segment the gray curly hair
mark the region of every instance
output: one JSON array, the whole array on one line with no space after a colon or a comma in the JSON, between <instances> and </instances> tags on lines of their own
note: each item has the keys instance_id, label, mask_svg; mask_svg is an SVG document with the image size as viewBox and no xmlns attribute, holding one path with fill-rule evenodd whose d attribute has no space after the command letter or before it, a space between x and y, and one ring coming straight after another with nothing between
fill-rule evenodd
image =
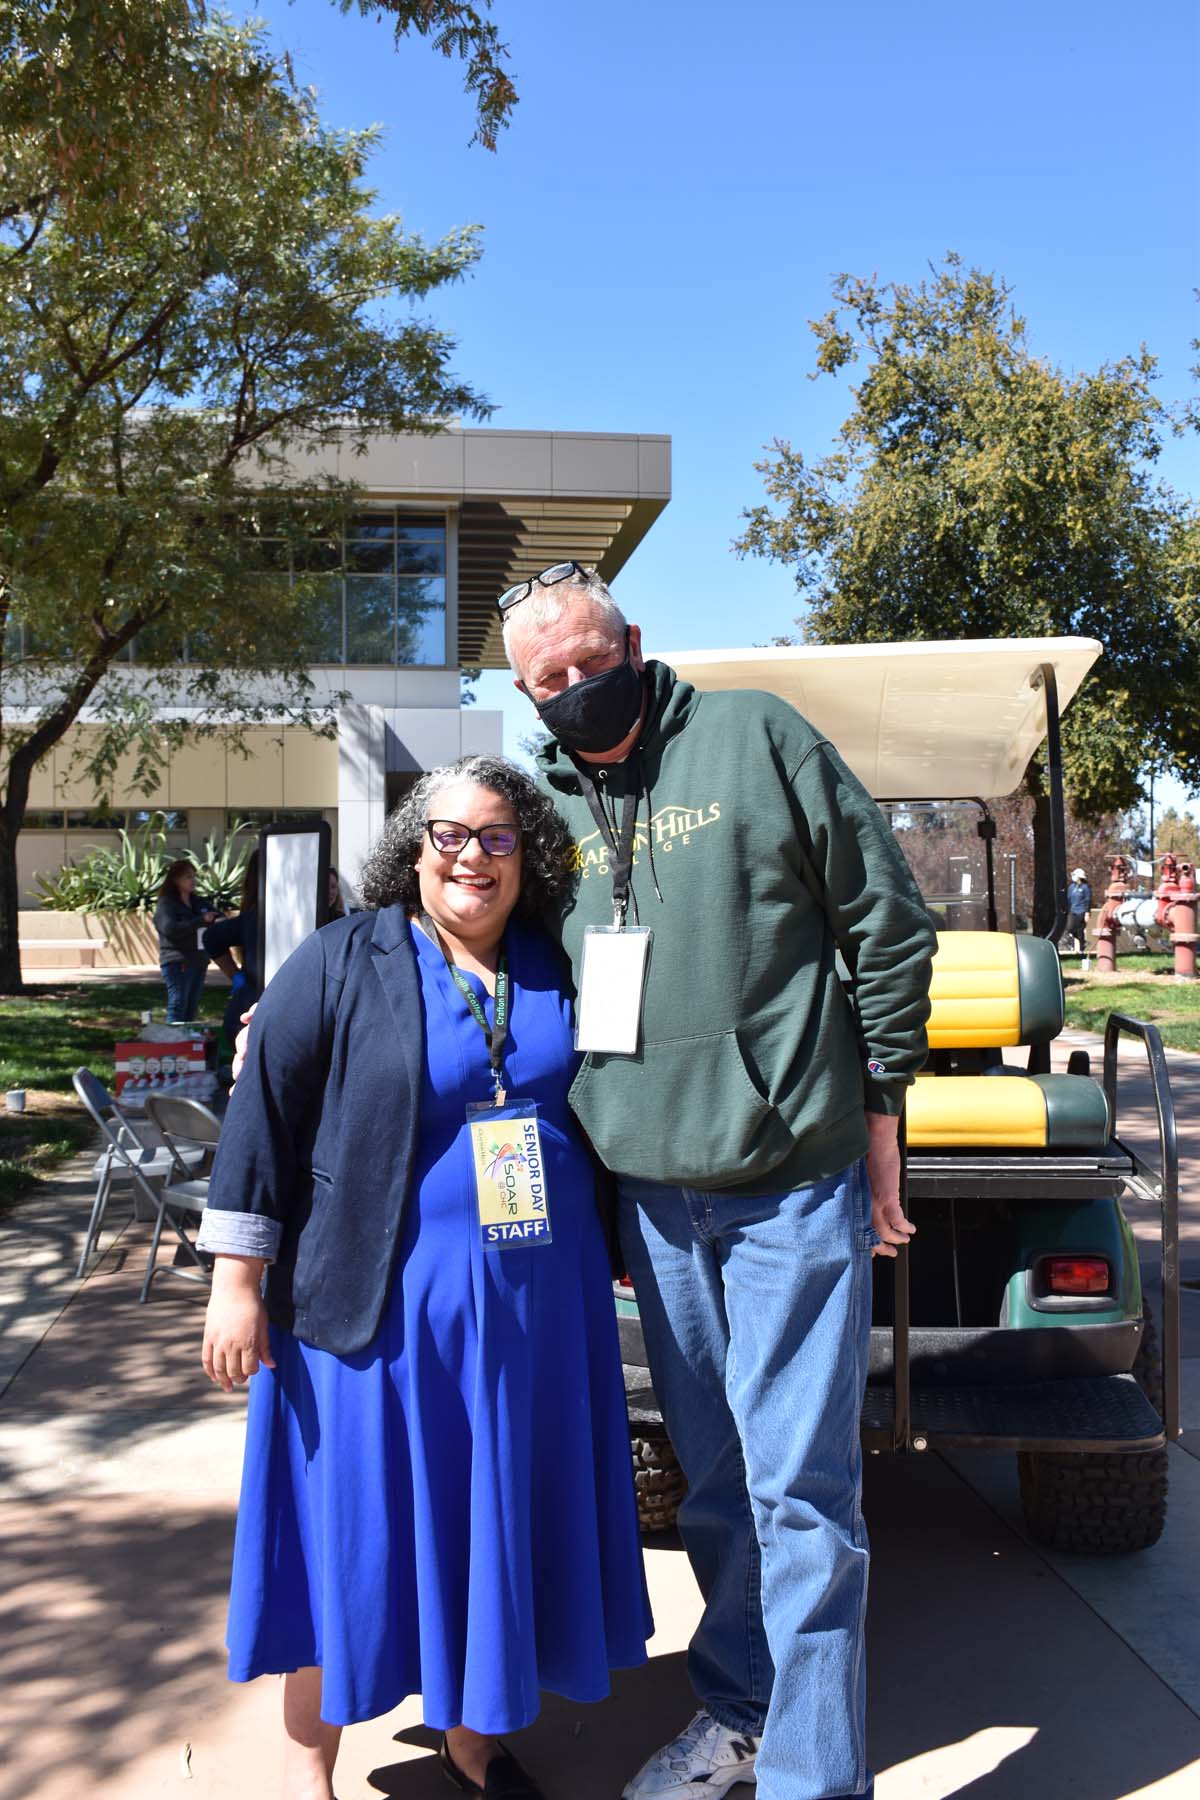
<instances>
[{"instance_id":1,"label":"gray curly hair","mask_svg":"<svg viewBox=\"0 0 1200 1800\"><path fill-rule=\"evenodd\" d=\"M419 910L420 898L416 863L420 856L431 807L438 793L453 783L466 781L501 796L511 807L522 831L521 889L516 909L529 918L540 918L573 883L571 834L554 806L523 770L506 758L474 754L424 774L388 818L381 837L365 861L359 886L364 905L371 910L400 904L409 915Z\"/></svg>"}]
</instances>

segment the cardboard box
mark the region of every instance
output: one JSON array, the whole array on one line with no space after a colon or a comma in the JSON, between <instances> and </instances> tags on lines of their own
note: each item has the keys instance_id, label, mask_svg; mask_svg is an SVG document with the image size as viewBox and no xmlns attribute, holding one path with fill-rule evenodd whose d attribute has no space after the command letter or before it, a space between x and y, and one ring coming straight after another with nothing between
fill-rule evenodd
<instances>
[{"instance_id":1,"label":"cardboard box","mask_svg":"<svg viewBox=\"0 0 1200 1800\"><path fill-rule=\"evenodd\" d=\"M210 1049L215 1047L215 1040L206 1034L186 1036L169 1041L140 1040L116 1043L114 1052L116 1069L115 1092L119 1097L127 1088L141 1092L168 1090L182 1077L204 1074Z\"/></svg>"}]
</instances>

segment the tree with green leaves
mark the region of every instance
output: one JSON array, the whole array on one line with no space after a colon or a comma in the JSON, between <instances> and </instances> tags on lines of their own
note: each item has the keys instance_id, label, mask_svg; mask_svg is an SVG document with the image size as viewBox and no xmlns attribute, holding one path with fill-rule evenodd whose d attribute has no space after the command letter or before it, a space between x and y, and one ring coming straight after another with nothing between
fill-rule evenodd
<instances>
[{"instance_id":1,"label":"tree with green leaves","mask_svg":"<svg viewBox=\"0 0 1200 1800\"><path fill-rule=\"evenodd\" d=\"M1170 852L1178 860L1188 861L1195 867L1200 866L1200 822L1190 814L1179 812L1175 807L1167 807L1160 816L1154 834L1154 854L1157 859Z\"/></svg>"},{"instance_id":2,"label":"tree with green leaves","mask_svg":"<svg viewBox=\"0 0 1200 1800\"><path fill-rule=\"evenodd\" d=\"M1155 362L1145 349L1091 373L1069 374L1034 355L1006 284L952 256L917 286L838 276L832 309L814 324L817 379L861 367L834 450L812 461L782 438L759 465L768 499L747 511L736 549L789 564L808 611L797 621L809 642L1079 635L1100 639L1106 651L1063 722L1067 786L1079 817L1124 812L1140 798L1142 773L1152 763L1200 786L1200 642L1197 631L1200 537L1195 507L1157 479L1153 466L1171 419L1154 392ZM1025 777L1044 824L1043 774L1036 759ZM1043 880L1037 908L1042 925L1053 900Z\"/></svg>"},{"instance_id":3,"label":"tree with green leaves","mask_svg":"<svg viewBox=\"0 0 1200 1800\"><path fill-rule=\"evenodd\" d=\"M494 151L499 130L507 126L518 97L507 67L507 48L500 40L496 25L486 17L492 0L484 0L481 7L458 0L332 0L343 14L356 10L364 15L393 16L397 41L410 31L431 40L433 48L448 58L457 58L466 66L465 87L476 99L476 127L473 140Z\"/></svg>"},{"instance_id":4,"label":"tree with green leaves","mask_svg":"<svg viewBox=\"0 0 1200 1800\"><path fill-rule=\"evenodd\" d=\"M419 301L469 271L479 252L474 227L429 244L405 233L396 217L376 217L364 178L375 134L330 131L259 33L180 0L0 0L0 769L0 992L20 990L15 852L34 769L80 718L96 721L89 768L104 797L119 756L133 749L146 782L181 729L162 710L186 698L189 729L237 729L266 717L318 724L308 671L322 592L317 573L293 580L278 549L334 533L354 500L353 482L298 478L311 452L336 443L353 451L372 433L432 429L449 414L486 415L486 402L449 370L453 342L419 314ZM469 34L435 42L500 55L473 7L396 4L397 27ZM474 77L484 137L512 104L479 64Z\"/></svg>"}]
</instances>

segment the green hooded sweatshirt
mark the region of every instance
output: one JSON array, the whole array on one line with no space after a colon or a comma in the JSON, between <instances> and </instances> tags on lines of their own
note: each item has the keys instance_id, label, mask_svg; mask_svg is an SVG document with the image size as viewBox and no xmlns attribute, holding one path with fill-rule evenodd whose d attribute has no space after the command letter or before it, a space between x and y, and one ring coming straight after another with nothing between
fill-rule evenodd
<instances>
[{"instance_id":1,"label":"green hooded sweatshirt","mask_svg":"<svg viewBox=\"0 0 1200 1800\"><path fill-rule=\"evenodd\" d=\"M906 1087L925 1059L930 961L936 945L934 928L906 864L878 808L829 743L786 702L756 691L701 694L661 663L648 663L649 709L634 757L591 770L617 835L626 783L636 781L640 796L629 918L654 932L644 999L642 1045L637 1055L588 1054L570 1091L573 1108L605 1164L617 1173L706 1190L780 1193L841 1171L867 1151L864 1110L898 1114ZM558 922L565 950L578 970L585 927L612 923L610 853L584 798L572 759L553 741L539 755L542 777L575 837L579 881ZM838 950L850 975L849 998L836 969Z\"/></svg>"}]
</instances>

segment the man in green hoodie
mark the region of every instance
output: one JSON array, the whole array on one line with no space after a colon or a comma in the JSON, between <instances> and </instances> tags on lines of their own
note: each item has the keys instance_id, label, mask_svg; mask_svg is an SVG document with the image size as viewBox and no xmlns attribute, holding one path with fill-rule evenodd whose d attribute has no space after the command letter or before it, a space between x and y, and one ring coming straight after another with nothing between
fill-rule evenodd
<instances>
[{"instance_id":1,"label":"man in green hoodie","mask_svg":"<svg viewBox=\"0 0 1200 1800\"><path fill-rule=\"evenodd\" d=\"M805 1800L872 1793L866 1761L863 1638L868 1556L862 1519L859 1423L869 1348L871 1255L893 1255L913 1232L900 1207L897 1125L906 1087L923 1061L934 928L879 809L827 741L785 703L759 692L700 694L663 664L643 661L639 626L627 624L600 579L571 561L509 589L500 600L509 663L553 739L540 755L542 778L574 831L580 881L559 927L575 972L582 1061L572 1105L603 1161L619 1176L622 1251L636 1287L652 1377L689 1486L679 1525L706 1607L688 1657L700 1711L627 1785L624 1800L710 1800L738 1781L757 1780L760 1800Z\"/></svg>"}]
</instances>

